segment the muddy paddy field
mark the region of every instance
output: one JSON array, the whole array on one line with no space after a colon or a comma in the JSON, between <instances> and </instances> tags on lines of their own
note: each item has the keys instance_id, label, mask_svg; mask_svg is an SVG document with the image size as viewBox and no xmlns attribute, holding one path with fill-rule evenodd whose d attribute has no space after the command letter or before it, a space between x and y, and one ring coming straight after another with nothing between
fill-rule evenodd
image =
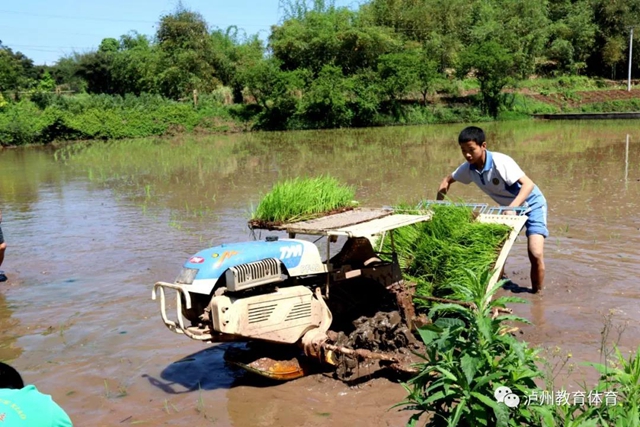
<instances>
[{"instance_id":1,"label":"muddy paddy field","mask_svg":"<svg viewBox=\"0 0 640 427\"><path fill-rule=\"evenodd\" d=\"M400 384L382 377L349 386L320 374L285 383L270 383L226 365L221 357L228 344L203 344L170 332L161 321L157 302L150 299L153 282L174 280L183 262L192 254L209 246L252 239L246 225L250 208L280 178L327 173L357 187L357 200L369 207L434 198L440 179L463 161L456 140L461 125L256 135L99 143L74 149L16 149L0 151L2 228L9 247L3 267L10 279L0 287L0 357L20 370L26 380L53 397L68 412L76 426L156 425L195 426L402 426L410 415L390 408L406 396ZM554 366L570 353L571 357L558 374L556 387L577 390L576 381L594 381L596 372L580 363L601 361L601 332L608 318L612 327L607 343L618 342L625 353L640 345L640 286L638 280L640 248L640 125L637 121L605 122L530 122L486 125L489 149L510 154L543 191L549 203L549 237L546 242L546 289L542 295L531 295L524 232L520 235L507 261L506 272L515 284L499 292L524 297L530 304L513 306L514 312L534 322L517 333L521 339L549 349L548 359ZM449 195L471 202L491 203L476 187L454 184Z\"/></svg>"}]
</instances>

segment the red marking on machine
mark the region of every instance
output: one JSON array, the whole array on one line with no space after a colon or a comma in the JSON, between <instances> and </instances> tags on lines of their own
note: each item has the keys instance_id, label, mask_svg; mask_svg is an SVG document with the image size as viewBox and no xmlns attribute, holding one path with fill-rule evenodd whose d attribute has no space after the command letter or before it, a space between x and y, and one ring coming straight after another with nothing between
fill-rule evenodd
<instances>
[{"instance_id":1,"label":"red marking on machine","mask_svg":"<svg viewBox=\"0 0 640 427\"><path fill-rule=\"evenodd\" d=\"M199 264L204 262L204 258L196 256L195 256L189 259L190 264L191 263Z\"/></svg>"}]
</instances>

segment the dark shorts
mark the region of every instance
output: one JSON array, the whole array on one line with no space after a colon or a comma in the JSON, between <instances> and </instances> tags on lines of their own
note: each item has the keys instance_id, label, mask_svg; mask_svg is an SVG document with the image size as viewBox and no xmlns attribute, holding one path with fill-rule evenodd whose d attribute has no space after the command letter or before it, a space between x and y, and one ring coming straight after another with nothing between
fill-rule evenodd
<instances>
[{"instance_id":1,"label":"dark shorts","mask_svg":"<svg viewBox=\"0 0 640 427\"><path fill-rule=\"evenodd\" d=\"M0 244L4 243L4 239L1 227L0 228Z\"/></svg>"}]
</instances>

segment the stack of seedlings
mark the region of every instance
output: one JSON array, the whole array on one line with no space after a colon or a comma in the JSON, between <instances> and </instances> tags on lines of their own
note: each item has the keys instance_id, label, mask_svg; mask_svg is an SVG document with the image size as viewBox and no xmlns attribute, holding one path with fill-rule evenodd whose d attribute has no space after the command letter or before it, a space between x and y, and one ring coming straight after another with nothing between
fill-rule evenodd
<instances>
[{"instance_id":1,"label":"stack of seedlings","mask_svg":"<svg viewBox=\"0 0 640 427\"><path fill-rule=\"evenodd\" d=\"M416 295L455 299L459 298L450 290L450 285L465 283L465 268L477 272L493 268L503 245L512 229L506 225L481 223L474 221L475 217L473 211L469 207L452 205L435 205L430 208L433 213L432 220L394 230L394 241L400 264L407 281L417 283ZM387 237L383 244L383 252L391 252L391 240ZM399 206L397 210L405 210L408 206Z\"/></svg>"},{"instance_id":2,"label":"stack of seedlings","mask_svg":"<svg viewBox=\"0 0 640 427\"><path fill-rule=\"evenodd\" d=\"M312 178L298 178L286 180L275 184L269 193L262 198L256 209L252 212L252 216L249 222L251 226L269 227L285 223L308 220L329 214L353 209L357 204L354 200L355 192L354 188L342 184L334 178L329 176L320 176Z\"/></svg>"}]
</instances>

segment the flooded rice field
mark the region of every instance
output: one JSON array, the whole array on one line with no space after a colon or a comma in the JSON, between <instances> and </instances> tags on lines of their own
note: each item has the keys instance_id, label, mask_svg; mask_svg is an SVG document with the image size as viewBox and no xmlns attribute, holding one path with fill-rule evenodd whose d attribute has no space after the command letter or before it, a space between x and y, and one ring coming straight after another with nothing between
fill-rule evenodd
<instances>
[{"instance_id":1,"label":"flooded rice field","mask_svg":"<svg viewBox=\"0 0 640 427\"><path fill-rule=\"evenodd\" d=\"M10 280L0 285L0 359L12 363L29 383L33 383L64 407L77 426L150 425L203 426L400 426L408 420L409 413L390 408L406 396L400 384L384 377L350 386L320 374L285 383L271 383L226 365L221 356L228 344L203 344L170 332L161 321L157 301L151 301L151 290L156 280L173 281L187 257L206 247L252 239L247 224L249 212L277 179L328 173L356 187L357 199L367 207L434 198L441 179L463 161L456 140L460 125L196 137L72 145L73 149L7 149L0 151L0 207L3 215L2 228L8 247L3 269ZM507 261L506 272L516 285L499 292L524 297L530 304L513 306L514 312L534 322L521 330L520 339L548 348L558 359L571 352L575 370L565 365L557 380L571 389L576 381L595 379L594 373L580 362L600 362L601 332L608 316L613 326L608 342L618 341L623 351L635 350L640 343L640 286L638 282L640 243L640 121L602 122L524 122L485 125L489 149L510 154L539 186L549 202L549 237L546 242L546 289L542 295L529 294L529 270L524 233L520 235ZM476 187L453 184L450 195L471 202L491 203Z\"/></svg>"}]
</instances>

